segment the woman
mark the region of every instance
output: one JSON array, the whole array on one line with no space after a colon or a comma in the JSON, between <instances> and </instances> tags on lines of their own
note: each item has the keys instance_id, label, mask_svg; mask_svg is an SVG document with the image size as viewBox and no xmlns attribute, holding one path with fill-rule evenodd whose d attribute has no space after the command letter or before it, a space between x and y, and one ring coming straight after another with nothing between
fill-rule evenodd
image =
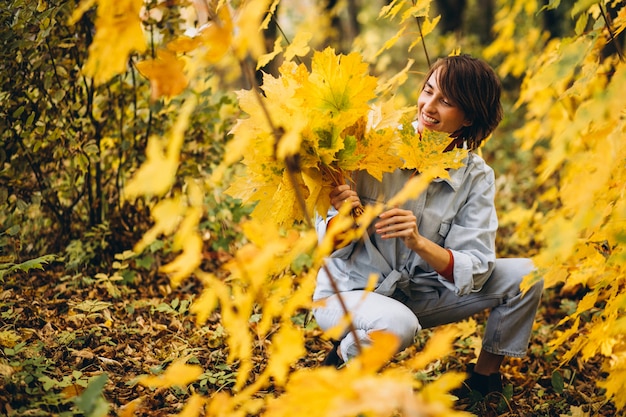
<instances>
[{"instance_id":1,"label":"woman","mask_svg":"<svg viewBox=\"0 0 626 417\"><path fill-rule=\"evenodd\" d=\"M450 179L435 179L420 197L384 212L373 222L365 239L335 250L319 273L314 299L326 301L313 312L323 330L336 326L345 314L333 289L328 274L334 279L351 314L356 333L346 331L325 360L326 364L338 365L358 354L358 347L370 343L369 332L380 330L392 332L399 337L402 349L411 346L418 330L463 320L485 309L491 309L477 363L468 365L469 377L458 395L465 396L475 389L483 395L503 391L499 369L505 356L520 357L525 355L542 290L542 282L536 283L525 295L520 292L520 282L534 267L529 259L495 259L495 242L497 218L494 202L495 187L493 170L474 151L502 120L502 108L500 102L501 84L491 67L479 59L465 55L447 57L436 61L427 75L418 99L417 130L427 129L450 133L452 141L446 150L466 146L470 151L463 168L450 171ZM398 170L384 176L381 183L363 171L355 174L355 191L347 185L337 186L330 194L332 207L325 219L318 217L316 226L321 239L329 223L343 204L358 205L388 200L398 192L415 172L408 170ZM375 291L367 294L363 292L371 273L377 273L379 280Z\"/></svg>"}]
</instances>

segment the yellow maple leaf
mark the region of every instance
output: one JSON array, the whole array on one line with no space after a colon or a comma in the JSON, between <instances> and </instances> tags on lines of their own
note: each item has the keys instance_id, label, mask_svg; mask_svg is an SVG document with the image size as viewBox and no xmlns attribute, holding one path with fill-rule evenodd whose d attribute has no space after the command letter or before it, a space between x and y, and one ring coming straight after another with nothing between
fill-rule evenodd
<instances>
[{"instance_id":1,"label":"yellow maple leaf","mask_svg":"<svg viewBox=\"0 0 626 417\"><path fill-rule=\"evenodd\" d=\"M252 214L255 218L274 218L278 224L292 224L318 212L325 213L330 205L328 195L332 187L345 181L344 174L354 170L366 170L377 178L401 166L402 161L395 153L397 121L407 111L394 109L392 102L386 102L376 108L376 117L368 117L370 110L369 100L375 96L376 78L368 75L368 67L356 53L345 56L335 54L331 48L314 54L310 74L304 65L286 62L279 68L281 77L264 76L263 97L251 90L238 93L240 107L249 117L239 120L232 132L238 149L227 153L231 157L242 154L247 173L234 181L226 192L247 202L258 202ZM296 155L291 160L298 164L287 169L286 158Z\"/></svg>"},{"instance_id":2,"label":"yellow maple leaf","mask_svg":"<svg viewBox=\"0 0 626 417\"><path fill-rule=\"evenodd\" d=\"M460 386L466 378L466 374L461 372L448 371L429 384L425 385L419 394L426 402L434 405L438 408L448 407L452 408L454 404L454 397L448 393L452 390ZM474 416L474 414L466 414L460 411L459 416ZM454 414L445 413L446 416Z\"/></svg>"},{"instance_id":3,"label":"yellow maple leaf","mask_svg":"<svg viewBox=\"0 0 626 417\"><path fill-rule=\"evenodd\" d=\"M172 129L164 139L153 135L148 141L146 152L147 159L130 180L125 190L125 198L131 200L140 195L151 195L162 196L170 189L176 178L175 174L178 168L180 152L184 139L184 133L189 122L189 118L196 104L196 100L192 95L185 102Z\"/></svg>"},{"instance_id":4,"label":"yellow maple leaf","mask_svg":"<svg viewBox=\"0 0 626 417\"><path fill-rule=\"evenodd\" d=\"M607 390L606 394L608 398L612 398L618 408L623 410L626 406L626 396L622 394L626 391L626 369L622 363L622 369L611 369L610 372L604 381L599 381L598 386ZM621 360L623 363L623 354Z\"/></svg>"},{"instance_id":5,"label":"yellow maple leaf","mask_svg":"<svg viewBox=\"0 0 626 417\"><path fill-rule=\"evenodd\" d=\"M319 114L321 124L327 124L332 123L338 133L354 123L369 110L369 101L375 97L375 91L377 84L377 79L368 73L368 66L357 52L346 55L336 55L334 49L327 47L324 51L315 53L311 64L311 74L297 93L305 100L305 106ZM330 121L323 120L328 116Z\"/></svg>"},{"instance_id":6,"label":"yellow maple leaf","mask_svg":"<svg viewBox=\"0 0 626 417\"><path fill-rule=\"evenodd\" d=\"M195 381L203 372L202 368L197 365L190 365L185 363L184 360L177 360L168 367L163 374L157 375L146 375L139 378L139 383L142 385L153 388L179 386L183 387Z\"/></svg>"},{"instance_id":7,"label":"yellow maple leaf","mask_svg":"<svg viewBox=\"0 0 626 417\"><path fill-rule=\"evenodd\" d=\"M205 405L206 405L207 399L199 394L195 393L191 395L191 397L186 400L183 408L179 413L174 416L179 417L197 417L201 415L205 415L202 411Z\"/></svg>"},{"instance_id":8,"label":"yellow maple leaf","mask_svg":"<svg viewBox=\"0 0 626 417\"><path fill-rule=\"evenodd\" d=\"M148 141L146 148L146 161L135 174L129 183L125 191L128 199L133 199L142 194L162 196L170 189L175 179L175 175L178 168L178 157L170 157L167 151L169 144L165 139L155 136L151 136Z\"/></svg>"},{"instance_id":9,"label":"yellow maple leaf","mask_svg":"<svg viewBox=\"0 0 626 417\"><path fill-rule=\"evenodd\" d=\"M260 28L270 7L270 0L257 0L243 2L238 8L235 15L235 28L232 44L235 54L239 60L243 60L248 54L256 59L265 52L265 43L263 33Z\"/></svg>"},{"instance_id":10,"label":"yellow maple leaf","mask_svg":"<svg viewBox=\"0 0 626 417\"><path fill-rule=\"evenodd\" d=\"M182 203L181 195L176 195L171 198L165 199L158 202L151 210L151 214L154 224L142 237L140 241L135 245L133 249L136 253L140 253L156 239L161 235L168 235L172 234L180 223L181 217L184 213L185 207Z\"/></svg>"},{"instance_id":11,"label":"yellow maple leaf","mask_svg":"<svg viewBox=\"0 0 626 417\"><path fill-rule=\"evenodd\" d=\"M203 325L209 318L211 314L218 305L220 298L227 299L230 292L226 285L213 274L204 272L200 270L196 272L196 276L201 280L204 286L201 293L194 301L191 305L190 310L195 316L197 325Z\"/></svg>"},{"instance_id":12,"label":"yellow maple leaf","mask_svg":"<svg viewBox=\"0 0 626 417\"><path fill-rule=\"evenodd\" d=\"M188 36L182 35L166 44L166 48L171 51L178 54L184 53L188 53L196 49L200 45L201 41L197 37L193 38Z\"/></svg>"},{"instance_id":13,"label":"yellow maple leaf","mask_svg":"<svg viewBox=\"0 0 626 417\"><path fill-rule=\"evenodd\" d=\"M280 328L277 334L272 337L272 344L266 371L268 375L271 375L276 383L279 387L285 384L290 366L306 354L303 343L304 338L301 330L296 328L290 324L283 324Z\"/></svg>"},{"instance_id":14,"label":"yellow maple leaf","mask_svg":"<svg viewBox=\"0 0 626 417\"><path fill-rule=\"evenodd\" d=\"M460 335L460 330L452 326L448 326L433 333L432 337L428 341L423 350L410 360L410 367L415 370L420 370L426 367L427 365L435 360L439 360L452 351L452 342Z\"/></svg>"},{"instance_id":15,"label":"yellow maple leaf","mask_svg":"<svg viewBox=\"0 0 626 417\"><path fill-rule=\"evenodd\" d=\"M403 23L410 19L418 17L428 17L431 1L429 0L421 0L412 3L414 4L403 12L401 20L402 24ZM421 33L425 35L423 26Z\"/></svg>"},{"instance_id":16,"label":"yellow maple leaf","mask_svg":"<svg viewBox=\"0 0 626 417\"><path fill-rule=\"evenodd\" d=\"M395 145L395 134L394 129L389 128L384 130L371 130L365 134L361 140L357 140L357 147L356 154L363 156L358 163L356 169L366 171L375 178L382 180L383 173L387 172L391 172L402 165L402 161L400 157L394 153L393 149Z\"/></svg>"},{"instance_id":17,"label":"yellow maple leaf","mask_svg":"<svg viewBox=\"0 0 626 417\"><path fill-rule=\"evenodd\" d=\"M291 61L294 57L299 56L306 56L310 52L310 48L308 43L312 37L312 33L304 31L298 31L290 45L285 49L284 56L285 61Z\"/></svg>"},{"instance_id":18,"label":"yellow maple leaf","mask_svg":"<svg viewBox=\"0 0 626 417\"><path fill-rule=\"evenodd\" d=\"M398 145L398 154L404 159L404 169L414 169L418 172L431 171L435 170L438 176L444 178L449 177L447 170L461 168L464 164L464 159L467 155L468 151L463 149L455 148L447 152L443 152L452 140L447 132L437 132L426 129L420 134L412 127L410 118L404 117L403 127L400 131L400 141Z\"/></svg>"},{"instance_id":19,"label":"yellow maple leaf","mask_svg":"<svg viewBox=\"0 0 626 417\"><path fill-rule=\"evenodd\" d=\"M400 341L398 337L392 333L383 331L375 331L368 334L371 340L371 345L363 348L361 354L354 359L355 363L350 365L352 366L359 367L361 371L366 373L375 372L385 365L392 356L396 353L400 343Z\"/></svg>"},{"instance_id":20,"label":"yellow maple leaf","mask_svg":"<svg viewBox=\"0 0 626 417\"><path fill-rule=\"evenodd\" d=\"M270 173L266 172L257 174L252 172L248 180L241 180L231 185L226 191L230 195L241 198L245 201L258 201L251 217L258 219L271 219L277 223L282 225L286 224L290 225L295 221L300 221L304 219L304 214L297 203L298 199L295 186L292 183L287 171L282 167L278 173ZM297 186L304 190L305 186L301 183L302 177L296 176Z\"/></svg>"},{"instance_id":21,"label":"yellow maple leaf","mask_svg":"<svg viewBox=\"0 0 626 417\"><path fill-rule=\"evenodd\" d=\"M273 50L272 51L262 55L258 58L256 68L257 71L265 66L273 59L283 51L282 44L281 46L282 41L282 37L278 37L275 41Z\"/></svg>"},{"instance_id":22,"label":"yellow maple leaf","mask_svg":"<svg viewBox=\"0 0 626 417\"><path fill-rule=\"evenodd\" d=\"M174 242L177 249L182 247L182 253L169 263L160 267L160 271L170 274L170 281L173 287L179 285L183 279L189 276L200 266L202 259L202 249L203 243L198 231L197 232L198 221L202 212L199 208L191 208L187 210L186 216L175 236Z\"/></svg>"},{"instance_id":23,"label":"yellow maple leaf","mask_svg":"<svg viewBox=\"0 0 626 417\"><path fill-rule=\"evenodd\" d=\"M417 198L422 192L426 190L431 181L437 176L435 172L427 171L413 177L408 181L405 184L401 190L388 201L387 207L395 207L400 205L409 200Z\"/></svg>"},{"instance_id":24,"label":"yellow maple leaf","mask_svg":"<svg viewBox=\"0 0 626 417\"><path fill-rule=\"evenodd\" d=\"M204 48L203 57L208 63L215 63L221 60L227 53L232 43L234 27L228 5L222 4L217 6L215 18L201 28L197 38L201 43Z\"/></svg>"},{"instance_id":25,"label":"yellow maple leaf","mask_svg":"<svg viewBox=\"0 0 626 417\"><path fill-rule=\"evenodd\" d=\"M422 36L425 36L433 32L441 17L442 16L436 16L433 20L427 17L423 18L424 20L422 26L421 36L413 41L407 50L411 51L417 44L422 43Z\"/></svg>"},{"instance_id":26,"label":"yellow maple leaf","mask_svg":"<svg viewBox=\"0 0 626 417\"><path fill-rule=\"evenodd\" d=\"M93 41L89 48L89 56L83 70L87 75L93 77L95 84L101 84L107 81L112 77L126 70L129 54L134 51L141 52L146 51L146 42L140 17L140 10L143 4L143 0L97 0L98 7L95 25L96 29ZM88 8L79 6L71 21L76 21ZM90 6L95 3L89 0L86 5Z\"/></svg>"},{"instance_id":27,"label":"yellow maple leaf","mask_svg":"<svg viewBox=\"0 0 626 417\"><path fill-rule=\"evenodd\" d=\"M150 59L136 63L136 67L140 73L150 80L152 100L156 100L163 96L170 97L176 96L186 88L189 82L184 72L185 64L182 60L177 57L176 54L167 50L158 50L156 59Z\"/></svg>"}]
</instances>

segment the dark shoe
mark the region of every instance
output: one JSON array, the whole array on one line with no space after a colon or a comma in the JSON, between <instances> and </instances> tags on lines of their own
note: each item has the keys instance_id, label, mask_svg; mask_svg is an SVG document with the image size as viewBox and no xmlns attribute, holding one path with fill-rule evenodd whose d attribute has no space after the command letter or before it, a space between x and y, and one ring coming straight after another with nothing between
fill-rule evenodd
<instances>
[{"instance_id":1,"label":"dark shoe","mask_svg":"<svg viewBox=\"0 0 626 417\"><path fill-rule=\"evenodd\" d=\"M332 347L322 363L323 366L331 366L339 368L343 365L344 361L339 357L338 350L339 345L341 341L332 341Z\"/></svg>"},{"instance_id":2,"label":"dark shoe","mask_svg":"<svg viewBox=\"0 0 626 417\"><path fill-rule=\"evenodd\" d=\"M493 393L503 393L503 387L501 373L496 373L489 375L485 375L479 374L474 371L474 364L468 364L467 368L467 372L469 375L460 387L450 392L461 400L465 399L469 399L473 401L479 401Z\"/></svg>"}]
</instances>

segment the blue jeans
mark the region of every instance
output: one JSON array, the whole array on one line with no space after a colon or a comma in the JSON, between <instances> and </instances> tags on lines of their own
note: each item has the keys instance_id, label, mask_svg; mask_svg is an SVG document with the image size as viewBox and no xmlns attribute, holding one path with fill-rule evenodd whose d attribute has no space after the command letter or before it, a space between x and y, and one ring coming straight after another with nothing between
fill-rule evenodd
<instances>
[{"instance_id":1,"label":"blue jeans","mask_svg":"<svg viewBox=\"0 0 626 417\"><path fill-rule=\"evenodd\" d=\"M375 331L388 331L398 336L401 343L399 350L403 350L413 343L416 332L423 328L429 328L444 324L461 321L486 309L491 309L483 338L482 350L495 354L522 358L526 353L536 313L542 295L543 281L538 282L525 293L521 292L519 287L523 277L533 270L533 263L527 258L503 258L497 259L493 273L480 291L459 297L443 286L434 286L435 291L427 293L414 293L409 296L398 290L391 297L361 290L342 292L341 296L352 315L352 319L361 347L372 343L368 333ZM316 308L313 312L317 322L323 330L327 330L339 324L344 314L336 295L326 298L324 307ZM343 358L347 360L359 354L354 334L346 329L341 339L340 348Z\"/></svg>"}]
</instances>

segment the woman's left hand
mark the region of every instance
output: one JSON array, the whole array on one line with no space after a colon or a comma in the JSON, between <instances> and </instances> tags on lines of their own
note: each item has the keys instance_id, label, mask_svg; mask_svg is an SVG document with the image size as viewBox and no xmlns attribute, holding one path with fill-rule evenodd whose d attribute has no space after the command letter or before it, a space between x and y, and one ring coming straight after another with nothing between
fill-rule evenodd
<instances>
[{"instance_id":1,"label":"woman's left hand","mask_svg":"<svg viewBox=\"0 0 626 417\"><path fill-rule=\"evenodd\" d=\"M380 234L383 239L401 238L406 246L416 252L421 238L417 226L417 219L412 211L398 208L393 208L384 212L379 215L380 220L375 225L376 233Z\"/></svg>"}]
</instances>

